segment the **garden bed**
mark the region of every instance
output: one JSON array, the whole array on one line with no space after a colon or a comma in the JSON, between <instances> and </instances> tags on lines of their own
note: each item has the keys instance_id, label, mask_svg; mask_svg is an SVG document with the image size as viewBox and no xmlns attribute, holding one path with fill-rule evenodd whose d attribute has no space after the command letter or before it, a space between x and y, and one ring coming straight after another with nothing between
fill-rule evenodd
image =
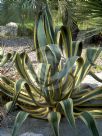
<instances>
[{"instance_id":1,"label":"garden bed","mask_svg":"<svg viewBox=\"0 0 102 136\"><path fill-rule=\"evenodd\" d=\"M29 42L30 39L29 38L27 42L24 38L17 39L3 39L2 38L1 43L3 42L4 47L6 53L9 52L15 51L22 52L25 50L30 53L29 54L29 58L30 57L32 62L33 62L35 70L37 68L36 53L34 52L29 52L30 51L30 47L33 46L33 42L32 40ZM42 120L32 119L30 116L22 127L20 131L20 134L27 132L32 132L36 134L36 135L33 136L37 136L37 134L39 134L38 136L52 136L52 131L50 126L48 123L48 122ZM11 135L11 131L13 126L14 120L19 109L7 116L5 114L5 110L3 109L3 105L1 105L0 110L2 114L0 115L4 118L1 119L0 136L9 136ZM0 70L2 71L0 72L9 77L11 77L14 79L18 79L19 77L19 76L15 68L12 64L7 64ZM71 129L70 127L65 120L66 119L62 119L60 133L61 136L75 136L75 134ZM76 136L90 136L90 133L83 123L78 119L76 122L77 127ZM95 87L98 85L102 85L102 84L100 84L91 78L87 76L84 81L83 83L91 83L95 85ZM97 123L100 134L100 136L102 135L102 131L101 130L102 126L102 122L101 120L97 120ZM99 58L98 58L96 62L97 64L102 66L102 53ZM95 72L99 72L102 70L98 69L94 69ZM101 77L102 77L102 73L100 74L101 73L97 74ZM83 49L83 55L84 53L86 49ZM26 136L28 136L27 134Z\"/></svg>"}]
</instances>

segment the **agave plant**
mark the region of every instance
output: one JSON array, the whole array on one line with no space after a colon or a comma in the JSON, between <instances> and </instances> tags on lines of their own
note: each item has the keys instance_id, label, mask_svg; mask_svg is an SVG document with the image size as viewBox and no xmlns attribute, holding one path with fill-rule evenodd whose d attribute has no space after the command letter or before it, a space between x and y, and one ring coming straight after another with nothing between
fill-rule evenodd
<instances>
[{"instance_id":1,"label":"agave plant","mask_svg":"<svg viewBox=\"0 0 102 136\"><path fill-rule=\"evenodd\" d=\"M95 90L91 90L86 86L81 86L81 82L90 71L90 69L99 55L102 49L87 49L85 57L81 57L81 50L79 50L81 46L81 42L72 42L70 28L63 26L56 32L54 31L52 23L52 19L48 9L41 13L40 13L36 23L34 36L35 42L35 46L39 62L38 67L38 71L36 72L30 59L26 52L20 54L16 52L16 53L4 55L2 50L1 52L0 63L1 66L7 62L8 60L12 60L14 62L17 69L22 79L15 81L2 75L0 77L0 85L1 91L12 99L6 106L9 112L11 111L16 103L24 112L20 112L17 116L15 122L14 128L11 136L16 136L19 128L29 114L35 118L44 119L48 119L51 124L55 136L59 136L59 123L63 114L72 127L75 128L75 118L80 117L89 128L94 136L99 136L99 134L94 121L93 117L102 117L102 108L101 110L102 105L101 103L102 87L96 88ZM64 64L61 59L62 54L66 57ZM101 81L102 80L97 77L97 80ZM94 76L96 75L90 73Z\"/></svg>"}]
</instances>

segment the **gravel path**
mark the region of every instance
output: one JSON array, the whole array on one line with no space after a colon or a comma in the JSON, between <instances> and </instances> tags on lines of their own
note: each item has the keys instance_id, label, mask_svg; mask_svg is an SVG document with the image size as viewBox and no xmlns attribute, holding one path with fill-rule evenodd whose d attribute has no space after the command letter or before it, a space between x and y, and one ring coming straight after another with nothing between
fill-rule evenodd
<instances>
[{"instance_id":1,"label":"gravel path","mask_svg":"<svg viewBox=\"0 0 102 136\"><path fill-rule=\"evenodd\" d=\"M28 37L17 37L19 38L6 39L2 38L2 40L0 37L0 46L3 46L5 51L5 53L14 51L23 52L24 50L26 51L30 51L34 44L33 39L29 39ZM18 74L17 76L16 70L14 66L10 68L9 73L8 71L5 73L5 69L9 68L8 67L8 63L2 70L2 72L4 72L7 76L8 73L8 76L16 78L15 77L17 78ZM31 59L31 62L32 60L35 68L36 70L37 64L36 57L36 53L34 52L30 52L29 55ZM97 64L102 66L102 52L99 58L98 58L96 62ZM95 72L99 72L102 70L98 69L94 69ZM83 49L83 54L84 54L86 49ZM10 76L11 75L13 76Z\"/></svg>"},{"instance_id":2,"label":"gravel path","mask_svg":"<svg viewBox=\"0 0 102 136\"><path fill-rule=\"evenodd\" d=\"M28 49L32 47L33 47L34 44L33 40L28 38L29 37L20 37L16 38L8 39L0 38L0 46L3 46L5 48L5 52L8 52L11 51L9 52L14 51L23 51L23 50L28 48Z\"/></svg>"},{"instance_id":3,"label":"gravel path","mask_svg":"<svg viewBox=\"0 0 102 136\"><path fill-rule=\"evenodd\" d=\"M34 44L33 40L28 38L29 37L22 37L18 38L6 39L1 38L3 39L0 38L0 46L4 48L4 50L5 54L9 52L18 51L16 52L21 52L25 51L29 52L32 48ZM14 80L14 78L18 79L19 78L19 74L17 72L15 66L12 66L11 63L7 63L3 68L0 68L1 73L4 75L12 77ZM28 53L30 58L32 59L30 60L34 62L34 66L35 68L37 64L36 57L36 53L34 52L30 52L31 53Z\"/></svg>"}]
</instances>

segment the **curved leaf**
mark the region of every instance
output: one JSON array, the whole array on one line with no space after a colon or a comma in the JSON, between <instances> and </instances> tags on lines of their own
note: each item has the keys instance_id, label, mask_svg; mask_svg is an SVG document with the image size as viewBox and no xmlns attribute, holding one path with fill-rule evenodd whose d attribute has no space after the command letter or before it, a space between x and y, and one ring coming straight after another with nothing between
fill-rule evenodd
<instances>
[{"instance_id":1,"label":"curved leaf","mask_svg":"<svg viewBox=\"0 0 102 136\"><path fill-rule=\"evenodd\" d=\"M72 127L75 127L75 121L73 109L73 103L72 99L68 98L68 99L61 101L60 104L64 112L64 114L67 120Z\"/></svg>"},{"instance_id":2,"label":"curved leaf","mask_svg":"<svg viewBox=\"0 0 102 136\"><path fill-rule=\"evenodd\" d=\"M13 101L11 101L7 103L6 102L5 106L4 106L8 114L9 110L10 111Z\"/></svg>"},{"instance_id":3,"label":"curved leaf","mask_svg":"<svg viewBox=\"0 0 102 136\"><path fill-rule=\"evenodd\" d=\"M48 119L51 125L54 132L54 134L55 136L59 136L59 125L61 117L60 113L58 112L50 112L48 115Z\"/></svg>"},{"instance_id":4,"label":"curved leaf","mask_svg":"<svg viewBox=\"0 0 102 136\"><path fill-rule=\"evenodd\" d=\"M14 127L13 126L12 136L18 136L19 130L24 122L27 118L29 114L30 113L22 112L22 111L18 113L15 120Z\"/></svg>"},{"instance_id":5,"label":"curved leaf","mask_svg":"<svg viewBox=\"0 0 102 136\"><path fill-rule=\"evenodd\" d=\"M11 58L12 54L10 53L6 54L8 55L3 56L3 57L0 62L0 67L1 67L6 63L7 63L10 58Z\"/></svg>"},{"instance_id":6,"label":"curved leaf","mask_svg":"<svg viewBox=\"0 0 102 136\"><path fill-rule=\"evenodd\" d=\"M83 112L85 113L82 113L80 117L88 128L89 128L93 136L99 136L98 130L96 126L95 121L91 114L87 112Z\"/></svg>"},{"instance_id":7,"label":"curved leaf","mask_svg":"<svg viewBox=\"0 0 102 136\"><path fill-rule=\"evenodd\" d=\"M84 57L84 63L81 69L80 71L79 69L79 72L77 74L76 87L78 87L87 74L88 74L91 67L94 63L97 58L100 54L102 50L99 48L98 49L94 48L88 48L86 51L86 53Z\"/></svg>"},{"instance_id":8,"label":"curved leaf","mask_svg":"<svg viewBox=\"0 0 102 136\"><path fill-rule=\"evenodd\" d=\"M96 88L95 90L86 92L86 93L81 96L81 97L74 99L73 100L75 106L78 105L83 104L83 103L96 98L100 96L101 94L102 96L102 87L98 87L100 88Z\"/></svg>"},{"instance_id":9,"label":"curved leaf","mask_svg":"<svg viewBox=\"0 0 102 136\"><path fill-rule=\"evenodd\" d=\"M81 41L73 41L72 44L72 56L81 56L82 51L82 47L83 45Z\"/></svg>"},{"instance_id":10,"label":"curved leaf","mask_svg":"<svg viewBox=\"0 0 102 136\"><path fill-rule=\"evenodd\" d=\"M4 50L0 47L0 62L1 60L2 59L4 54Z\"/></svg>"},{"instance_id":11,"label":"curved leaf","mask_svg":"<svg viewBox=\"0 0 102 136\"><path fill-rule=\"evenodd\" d=\"M90 70L89 75L91 75L96 81L97 79L97 81L102 83L102 79L101 79L95 74L91 71Z\"/></svg>"},{"instance_id":12,"label":"curved leaf","mask_svg":"<svg viewBox=\"0 0 102 136\"><path fill-rule=\"evenodd\" d=\"M57 70L57 67L61 59L61 52L57 45L53 44L49 44L51 45L47 45L45 49L46 59L47 63L49 63L53 69L56 68Z\"/></svg>"},{"instance_id":13,"label":"curved leaf","mask_svg":"<svg viewBox=\"0 0 102 136\"><path fill-rule=\"evenodd\" d=\"M72 56L72 36L70 28L65 26L62 26L60 29L60 31L58 31L57 42L57 43L59 46L62 52L65 56L67 58Z\"/></svg>"},{"instance_id":14,"label":"curved leaf","mask_svg":"<svg viewBox=\"0 0 102 136\"><path fill-rule=\"evenodd\" d=\"M23 85L24 87L25 81L24 79L21 79L17 81L15 85L15 95L13 99L13 101L11 107L8 112L10 112L12 110L16 103L20 93L22 90Z\"/></svg>"}]
</instances>

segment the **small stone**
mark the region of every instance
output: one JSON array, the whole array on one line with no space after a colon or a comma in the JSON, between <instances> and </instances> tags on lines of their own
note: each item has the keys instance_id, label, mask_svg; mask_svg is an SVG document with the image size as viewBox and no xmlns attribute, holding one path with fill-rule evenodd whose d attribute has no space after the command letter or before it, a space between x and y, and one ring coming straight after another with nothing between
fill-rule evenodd
<instances>
[{"instance_id":1,"label":"small stone","mask_svg":"<svg viewBox=\"0 0 102 136\"><path fill-rule=\"evenodd\" d=\"M9 23L5 25L7 26L0 26L0 37L7 37L5 36L13 37L17 36L18 26L16 23L12 22Z\"/></svg>"},{"instance_id":2,"label":"small stone","mask_svg":"<svg viewBox=\"0 0 102 136\"><path fill-rule=\"evenodd\" d=\"M14 27L18 28L18 25L16 24L17 23L11 22L5 25L8 27Z\"/></svg>"},{"instance_id":3,"label":"small stone","mask_svg":"<svg viewBox=\"0 0 102 136\"><path fill-rule=\"evenodd\" d=\"M28 132L20 135L21 136L43 136L45 135L33 133Z\"/></svg>"}]
</instances>

